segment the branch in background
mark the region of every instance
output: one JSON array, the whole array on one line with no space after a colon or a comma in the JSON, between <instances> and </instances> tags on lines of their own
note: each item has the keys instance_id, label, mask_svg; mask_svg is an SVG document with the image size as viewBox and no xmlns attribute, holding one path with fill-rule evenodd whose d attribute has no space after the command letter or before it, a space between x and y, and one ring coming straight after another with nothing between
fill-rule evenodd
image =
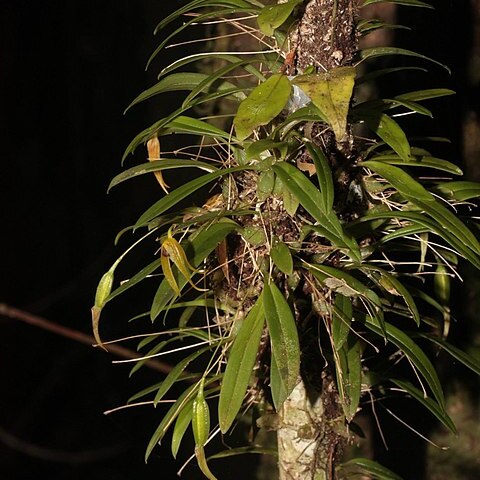
<instances>
[{"instance_id":1,"label":"branch in background","mask_svg":"<svg viewBox=\"0 0 480 480\"><path fill-rule=\"evenodd\" d=\"M19 320L23 322L43 329L86 345L91 347L96 343L93 337L89 335L55 323L46 319L8 305L0 303L0 315L12 319ZM141 357L136 352L118 345L112 344L108 346L110 352L122 358L133 359ZM166 363L155 360L145 360L145 366L162 373L169 373L173 367Z\"/></svg>"}]
</instances>

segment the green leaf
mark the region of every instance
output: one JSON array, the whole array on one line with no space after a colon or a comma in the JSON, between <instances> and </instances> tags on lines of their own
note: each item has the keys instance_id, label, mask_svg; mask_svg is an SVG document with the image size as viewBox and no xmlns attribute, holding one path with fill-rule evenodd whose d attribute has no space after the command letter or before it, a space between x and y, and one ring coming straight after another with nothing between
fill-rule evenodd
<instances>
[{"instance_id":1,"label":"green leaf","mask_svg":"<svg viewBox=\"0 0 480 480\"><path fill-rule=\"evenodd\" d=\"M376 155L370 158L375 161L378 161L392 165L399 165L409 167L417 167L432 168L438 170L447 172L456 175L463 175L462 170L457 166L449 161L429 156L412 156L407 160L400 158L397 155L392 154L388 155Z\"/></svg>"},{"instance_id":2,"label":"green leaf","mask_svg":"<svg viewBox=\"0 0 480 480\"><path fill-rule=\"evenodd\" d=\"M244 447L231 448L214 454L208 457L208 460L222 458L226 458L238 455L250 454L269 455L273 456L277 456L277 450L275 449L264 448L252 446L248 446Z\"/></svg>"},{"instance_id":3,"label":"green leaf","mask_svg":"<svg viewBox=\"0 0 480 480\"><path fill-rule=\"evenodd\" d=\"M182 22L180 26L167 35L166 37L154 51L148 60L146 68L148 69L151 63L168 44L172 39L193 25L199 25L208 20L213 20L217 18L224 18L229 15L254 13L254 10L247 8L239 8L234 6L220 5L228 8L224 8L212 10L207 10L207 13L200 13L191 17L194 17Z\"/></svg>"},{"instance_id":4,"label":"green leaf","mask_svg":"<svg viewBox=\"0 0 480 480\"><path fill-rule=\"evenodd\" d=\"M186 106L190 105L193 99L201 93L205 91L215 87L215 82L216 82L228 73L248 63L248 60L240 60L217 70L213 73L209 75L197 85L185 99L182 105ZM235 85L228 83L229 87L224 86L224 89L235 87ZM246 97L243 93L242 96L241 101ZM220 85L222 85L226 82L221 82Z\"/></svg>"},{"instance_id":5,"label":"green leaf","mask_svg":"<svg viewBox=\"0 0 480 480\"><path fill-rule=\"evenodd\" d=\"M300 371L300 352L298 334L296 323L289 305L284 296L275 284L271 283L265 282L263 294L264 298L264 312L269 331L273 359L271 368L272 376L271 382L273 402L277 411L297 384ZM274 383L274 378L282 385L279 389Z\"/></svg>"},{"instance_id":6,"label":"green leaf","mask_svg":"<svg viewBox=\"0 0 480 480\"><path fill-rule=\"evenodd\" d=\"M370 289L359 280L349 273L344 270L321 264L310 264L309 268L312 274L329 288L333 291L349 297L355 297L362 296L376 306L380 307L378 296ZM335 282L330 280L338 280Z\"/></svg>"},{"instance_id":7,"label":"green leaf","mask_svg":"<svg viewBox=\"0 0 480 480\"><path fill-rule=\"evenodd\" d=\"M401 296L406 304L414 320L419 327L420 323L420 315L418 309L414 300L411 294L403 284L394 276L383 270L379 268L375 268L376 271L380 273L381 277L380 276L379 284L386 290L390 293L394 295Z\"/></svg>"},{"instance_id":8,"label":"green leaf","mask_svg":"<svg viewBox=\"0 0 480 480\"><path fill-rule=\"evenodd\" d=\"M350 326L353 318L353 309L352 302L348 296L337 293L335 297L335 303L332 316L332 334L334 346L339 351L347 339L350 330Z\"/></svg>"},{"instance_id":9,"label":"green leaf","mask_svg":"<svg viewBox=\"0 0 480 480\"><path fill-rule=\"evenodd\" d=\"M480 197L480 183L476 182L464 181L453 181L451 182L447 182L440 184L435 187L435 191L448 197L458 201L466 201L471 199Z\"/></svg>"},{"instance_id":10,"label":"green leaf","mask_svg":"<svg viewBox=\"0 0 480 480\"><path fill-rule=\"evenodd\" d=\"M253 131L257 127L268 124L272 120L282 111L289 99L291 90L291 86L290 82L286 76L282 74L274 74L267 80L256 87L245 100L241 102L234 120L234 124L238 138L242 140L246 139Z\"/></svg>"},{"instance_id":11,"label":"green leaf","mask_svg":"<svg viewBox=\"0 0 480 480\"><path fill-rule=\"evenodd\" d=\"M324 236L330 240L334 246L341 248L348 248L350 257L356 261L361 261L361 257L359 249L354 239L350 237L344 232L341 224L333 212L327 215L324 214L321 208L323 202L323 198L321 193L303 173L295 167L285 162L279 162L272 167L275 172L281 180L283 184L299 201L305 209L319 224L322 228Z\"/></svg>"},{"instance_id":12,"label":"green leaf","mask_svg":"<svg viewBox=\"0 0 480 480\"><path fill-rule=\"evenodd\" d=\"M205 74L189 72L182 72L170 75L162 79L156 84L144 91L133 100L123 113L125 113L132 107L135 105L161 93L173 91L191 90L207 77Z\"/></svg>"},{"instance_id":13,"label":"green leaf","mask_svg":"<svg viewBox=\"0 0 480 480\"><path fill-rule=\"evenodd\" d=\"M169 193L154 204L145 212L141 216L136 223L136 228L151 221L155 218L159 216L202 187L222 176L235 172L244 170L253 167L244 166L242 167L233 167L220 170L204 175L182 185Z\"/></svg>"},{"instance_id":14,"label":"green leaf","mask_svg":"<svg viewBox=\"0 0 480 480\"><path fill-rule=\"evenodd\" d=\"M441 385L436 372L432 364L421 348L414 342L410 336L396 327L386 322L384 324L384 329L382 329L378 321L367 315L366 326L377 334L382 335L386 334L386 338L400 349L425 379L438 403L443 409L445 406L445 401Z\"/></svg>"},{"instance_id":15,"label":"green leaf","mask_svg":"<svg viewBox=\"0 0 480 480\"><path fill-rule=\"evenodd\" d=\"M455 91L449 89L445 89L426 89L407 93L395 96L393 100L402 101L408 101L406 102L414 101L414 102L426 100L436 98L453 95L455 94Z\"/></svg>"},{"instance_id":16,"label":"green leaf","mask_svg":"<svg viewBox=\"0 0 480 480\"><path fill-rule=\"evenodd\" d=\"M195 160L181 159L175 159L162 158L162 159L153 161L135 166L121 173L113 178L108 188L108 190L121 183L132 178L149 173L170 169L181 168L198 168L210 172L217 171L217 168L207 163Z\"/></svg>"},{"instance_id":17,"label":"green leaf","mask_svg":"<svg viewBox=\"0 0 480 480\"><path fill-rule=\"evenodd\" d=\"M362 164L366 166L382 176L407 200L421 208L430 216L437 221L440 226L454 236L477 256L480 251L480 244L471 231L460 221L456 215L435 200L435 197L403 170L397 167L379 162L371 161L367 161Z\"/></svg>"},{"instance_id":18,"label":"green leaf","mask_svg":"<svg viewBox=\"0 0 480 480\"><path fill-rule=\"evenodd\" d=\"M307 143L306 146L314 163L322 197L322 202L321 206L327 216L332 211L334 200L334 187L331 168L325 155L321 148L311 143Z\"/></svg>"},{"instance_id":19,"label":"green leaf","mask_svg":"<svg viewBox=\"0 0 480 480\"><path fill-rule=\"evenodd\" d=\"M375 19L363 19L358 22L357 26L357 30L363 35L365 35L372 32L383 28L388 29L398 29L411 30L410 28L403 25L393 24L388 23L381 20Z\"/></svg>"},{"instance_id":20,"label":"green leaf","mask_svg":"<svg viewBox=\"0 0 480 480\"><path fill-rule=\"evenodd\" d=\"M335 364L337 375L337 383L342 406L346 419L350 422L356 414L360 400L361 390L361 358L362 350L361 345L356 336L351 335L348 341L336 353L337 360Z\"/></svg>"},{"instance_id":21,"label":"green leaf","mask_svg":"<svg viewBox=\"0 0 480 480\"><path fill-rule=\"evenodd\" d=\"M258 179L256 191L257 195L259 201L265 201L271 194L273 190L275 182L275 176L273 170L269 169L260 173Z\"/></svg>"},{"instance_id":22,"label":"green leaf","mask_svg":"<svg viewBox=\"0 0 480 480\"><path fill-rule=\"evenodd\" d=\"M267 240L264 228L265 227L253 225L245 227L241 230L241 234L245 241L250 244L256 246L260 246L265 244Z\"/></svg>"},{"instance_id":23,"label":"green leaf","mask_svg":"<svg viewBox=\"0 0 480 480\"><path fill-rule=\"evenodd\" d=\"M281 242L277 242L271 249L270 253L272 260L278 269L283 273L287 275L292 275L293 271L293 262L292 255L289 248L285 243Z\"/></svg>"},{"instance_id":24,"label":"green leaf","mask_svg":"<svg viewBox=\"0 0 480 480\"><path fill-rule=\"evenodd\" d=\"M209 53L199 53L183 57L166 67L160 72L160 76L166 75L188 64L206 59L224 60L231 63L240 61L240 57L236 55L213 52ZM255 54L246 54L251 59L251 63L245 66L245 70L250 73L261 81L265 80L264 76L258 69L253 66L253 63L260 63L265 59ZM238 53L243 56L243 53L239 52Z\"/></svg>"},{"instance_id":25,"label":"green leaf","mask_svg":"<svg viewBox=\"0 0 480 480\"><path fill-rule=\"evenodd\" d=\"M357 86L361 84L378 78L385 75L402 71L410 71L408 70L426 72L428 71L424 68L416 67L404 66L406 67L395 67L376 70L369 72L364 75L357 77L356 82Z\"/></svg>"},{"instance_id":26,"label":"green leaf","mask_svg":"<svg viewBox=\"0 0 480 480\"><path fill-rule=\"evenodd\" d=\"M155 34L166 27L170 23L181 16L195 9L210 7L226 7L249 8L256 2L249 2L242 0L193 0L175 11L160 21L154 31Z\"/></svg>"},{"instance_id":27,"label":"green leaf","mask_svg":"<svg viewBox=\"0 0 480 480\"><path fill-rule=\"evenodd\" d=\"M246 156L247 160L254 158L260 159L260 154L268 150L273 151L276 149L280 151L281 158L285 157L287 152L288 146L288 142L278 142L274 140L270 139L261 139L250 144L246 149Z\"/></svg>"},{"instance_id":28,"label":"green leaf","mask_svg":"<svg viewBox=\"0 0 480 480\"><path fill-rule=\"evenodd\" d=\"M107 301L110 301L117 296L123 293L127 290L146 278L150 275L156 270L160 267L160 260L156 259L148 265L141 270L127 281L123 283L109 295Z\"/></svg>"},{"instance_id":29,"label":"green leaf","mask_svg":"<svg viewBox=\"0 0 480 480\"><path fill-rule=\"evenodd\" d=\"M354 473L370 475L373 480L403 480L402 478L383 466L374 461L364 458L356 458L344 463L339 467L342 472L344 470L353 471Z\"/></svg>"},{"instance_id":30,"label":"green leaf","mask_svg":"<svg viewBox=\"0 0 480 480\"><path fill-rule=\"evenodd\" d=\"M465 258L477 268L480 269L480 259L472 250L448 230L444 228L436 221L422 213L411 211L392 211L388 212L371 213L360 218L357 222L373 221L379 219L404 219L412 222L418 226L424 226L428 231L433 232L443 238L450 246L454 248L456 252Z\"/></svg>"},{"instance_id":31,"label":"green leaf","mask_svg":"<svg viewBox=\"0 0 480 480\"><path fill-rule=\"evenodd\" d=\"M305 0L289 0L287 2L275 5L264 6L257 18L257 21L260 29L266 36L272 36L275 29L281 26L290 16L296 6Z\"/></svg>"},{"instance_id":32,"label":"green leaf","mask_svg":"<svg viewBox=\"0 0 480 480\"><path fill-rule=\"evenodd\" d=\"M199 266L203 261L217 246L228 234L237 228L237 224L227 219L222 220L211 224L199 233L199 234L188 240L188 244L183 248L187 253L190 264L195 268ZM160 313L164 310L170 301L174 298L175 294L166 280L164 279L161 283L155 295L151 309L150 315L152 321L156 319ZM180 289L186 285L187 280L180 275L176 269L172 267L172 269L177 275L176 281Z\"/></svg>"},{"instance_id":33,"label":"green leaf","mask_svg":"<svg viewBox=\"0 0 480 480\"><path fill-rule=\"evenodd\" d=\"M435 60L428 57L409 50L393 47L373 47L371 48L364 49L359 52L359 56L361 61L373 58L384 56L395 55L410 56L420 58L434 63L442 67L448 71L449 74L452 71L445 65Z\"/></svg>"},{"instance_id":34,"label":"green leaf","mask_svg":"<svg viewBox=\"0 0 480 480\"><path fill-rule=\"evenodd\" d=\"M456 429L454 424L445 409L441 408L439 404L432 399L424 396L423 392L409 382L400 379L390 378L389 380L399 387L404 390L431 412L439 421L453 433L456 434Z\"/></svg>"},{"instance_id":35,"label":"green leaf","mask_svg":"<svg viewBox=\"0 0 480 480\"><path fill-rule=\"evenodd\" d=\"M454 346L448 342L432 335L420 334L421 338L425 338L434 343L454 358L478 375L480 375L480 360L473 356Z\"/></svg>"},{"instance_id":36,"label":"green leaf","mask_svg":"<svg viewBox=\"0 0 480 480\"><path fill-rule=\"evenodd\" d=\"M176 420L172 436L171 446L172 456L176 459L178 452L181 442L186 431L191 422L192 418L193 400L190 400L179 413Z\"/></svg>"},{"instance_id":37,"label":"green leaf","mask_svg":"<svg viewBox=\"0 0 480 480\"><path fill-rule=\"evenodd\" d=\"M332 128L335 134L337 141L341 141L345 137L346 133L347 117L354 86L356 70L352 67L339 67L322 74L301 75L294 78L293 83L301 88L311 99L314 104L328 118L328 123Z\"/></svg>"},{"instance_id":38,"label":"green leaf","mask_svg":"<svg viewBox=\"0 0 480 480\"><path fill-rule=\"evenodd\" d=\"M148 459L155 446L160 443L169 428L183 409L193 397L199 387L199 382L187 388L177 399L178 400L174 403L163 417L160 423L148 443L145 455L145 463Z\"/></svg>"},{"instance_id":39,"label":"green leaf","mask_svg":"<svg viewBox=\"0 0 480 480\"><path fill-rule=\"evenodd\" d=\"M165 395L183 373L187 366L193 361L201 355L212 348L212 346L208 345L204 347L197 350L193 353L179 361L172 369L162 383L155 396L154 401L154 406L156 406L160 400L162 400Z\"/></svg>"},{"instance_id":40,"label":"green leaf","mask_svg":"<svg viewBox=\"0 0 480 480\"><path fill-rule=\"evenodd\" d=\"M396 121L395 121L387 115L379 111L371 111L367 112L362 111L357 113L358 117L365 121L368 127L375 133L397 153L402 160L407 161L409 160L411 153L409 142L403 130Z\"/></svg>"},{"instance_id":41,"label":"green leaf","mask_svg":"<svg viewBox=\"0 0 480 480\"><path fill-rule=\"evenodd\" d=\"M168 122L164 127L165 129L174 133L185 133L195 135L199 135L229 140L232 136L230 134L204 121L190 117L181 115Z\"/></svg>"},{"instance_id":42,"label":"green leaf","mask_svg":"<svg viewBox=\"0 0 480 480\"><path fill-rule=\"evenodd\" d=\"M177 340L177 338L173 338L166 341L161 341L147 352L141 356L148 357L155 354L160 352L166 346L173 341ZM144 366L148 359L144 358L145 359L139 359L135 364L130 371L129 375L130 377L136 372ZM152 337L145 339L146 340L154 341L157 337L152 338Z\"/></svg>"},{"instance_id":43,"label":"green leaf","mask_svg":"<svg viewBox=\"0 0 480 480\"><path fill-rule=\"evenodd\" d=\"M225 434L231 426L235 419L242 405L255 363L263 329L265 319L263 309L263 296L260 296L255 304L251 309L242 324L236 336L230 351L225 372L222 380L218 410L219 420L221 431Z\"/></svg>"}]
</instances>

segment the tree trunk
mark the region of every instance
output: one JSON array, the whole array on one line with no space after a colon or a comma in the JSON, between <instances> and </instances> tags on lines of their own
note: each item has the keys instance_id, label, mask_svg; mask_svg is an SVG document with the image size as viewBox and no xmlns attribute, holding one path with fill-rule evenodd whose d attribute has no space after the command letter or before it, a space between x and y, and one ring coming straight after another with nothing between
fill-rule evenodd
<instances>
[{"instance_id":1,"label":"tree trunk","mask_svg":"<svg viewBox=\"0 0 480 480\"><path fill-rule=\"evenodd\" d=\"M335 466L342 454L347 441L347 437L343 414L333 378L329 372L321 369L322 360L316 344L317 356L313 358L302 347L302 379L282 407L278 413L278 431L277 429L280 480L332 480L336 478ZM312 65L318 73L328 72L332 68L351 65L358 48L358 37L355 27L355 18L357 14L357 0L311 0L306 4L302 17L290 36L289 54L293 57L293 68L291 74L299 74ZM338 157L340 149L346 155L346 146L339 146L329 138L323 138L322 144L327 146L326 157Z\"/></svg>"}]
</instances>

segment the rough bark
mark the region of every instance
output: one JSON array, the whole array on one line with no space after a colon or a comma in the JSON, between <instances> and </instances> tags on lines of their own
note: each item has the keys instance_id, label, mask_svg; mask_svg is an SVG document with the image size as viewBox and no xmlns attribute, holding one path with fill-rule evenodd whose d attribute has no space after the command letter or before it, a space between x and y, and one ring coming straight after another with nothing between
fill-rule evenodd
<instances>
[{"instance_id":1,"label":"rough bark","mask_svg":"<svg viewBox=\"0 0 480 480\"><path fill-rule=\"evenodd\" d=\"M322 372L320 354L313 358L303 349L302 379L282 407L278 415L278 428L277 432L280 480L332 480L336 478L335 466L342 454L347 440L341 406L333 379L327 370ZM358 46L358 38L355 28L355 19L357 12L357 0L311 0L306 5L300 20L290 36L290 54L293 58L291 74L302 73L308 66L313 66L317 72L324 72L336 67L351 65ZM325 137L316 139L322 143L332 164L340 155L345 159L351 152L351 148L337 145L328 132ZM317 129L313 125L312 132Z\"/></svg>"}]
</instances>

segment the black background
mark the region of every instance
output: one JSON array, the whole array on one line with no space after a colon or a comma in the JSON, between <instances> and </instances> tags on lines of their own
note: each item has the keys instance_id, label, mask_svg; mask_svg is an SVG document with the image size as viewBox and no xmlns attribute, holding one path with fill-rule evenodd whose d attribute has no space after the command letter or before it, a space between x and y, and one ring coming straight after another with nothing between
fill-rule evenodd
<instances>
[{"instance_id":1,"label":"black background","mask_svg":"<svg viewBox=\"0 0 480 480\"><path fill-rule=\"evenodd\" d=\"M151 33L158 20L184 2L140 0L54 1L0 0L0 127L2 247L0 253L1 292L0 300L74 329L90 333L90 308L98 279L123 250L113 247L113 239L120 229L132 223L159 195L154 179L131 182L106 195L109 180L121 171L120 159L127 144L138 131L170 111L174 96L135 108L124 117L122 111L137 94L154 82L156 72L183 51L166 50L147 73L144 68L147 59L158 43ZM111 356L70 340L5 317L0 319L0 479L19 480L35 478L104 480L111 479L173 478L181 463L173 464L168 447L156 450L147 466L143 461L144 448L163 413L135 408L105 416L102 411L124 404L127 398L141 387L159 380L157 374L146 371L129 381L127 366L111 366ZM448 86L458 91L457 98L435 103L436 120L428 132L451 137L454 143L443 156L461 164L461 120L465 106L479 101L476 93L467 87L466 70L472 33L467 2L439 1L435 13L406 8L400 21L416 27L414 34L400 36L403 46L417 49L449 65L454 71L450 77L440 69L432 66L432 75L425 77L426 86ZM103 330L106 338L129 332L126 312L138 312L138 306L120 301L109 313L109 319ZM408 439L385 460L418 454L418 442ZM406 476L418 479L405 462L400 462ZM196 468L189 468L186 478L201 478ZM144 161L144 152L139 152L129 165ZM237 469L224 478L246 478ZM408 79L423 87L424 78Z\"/></svg>"}]
</instances>

